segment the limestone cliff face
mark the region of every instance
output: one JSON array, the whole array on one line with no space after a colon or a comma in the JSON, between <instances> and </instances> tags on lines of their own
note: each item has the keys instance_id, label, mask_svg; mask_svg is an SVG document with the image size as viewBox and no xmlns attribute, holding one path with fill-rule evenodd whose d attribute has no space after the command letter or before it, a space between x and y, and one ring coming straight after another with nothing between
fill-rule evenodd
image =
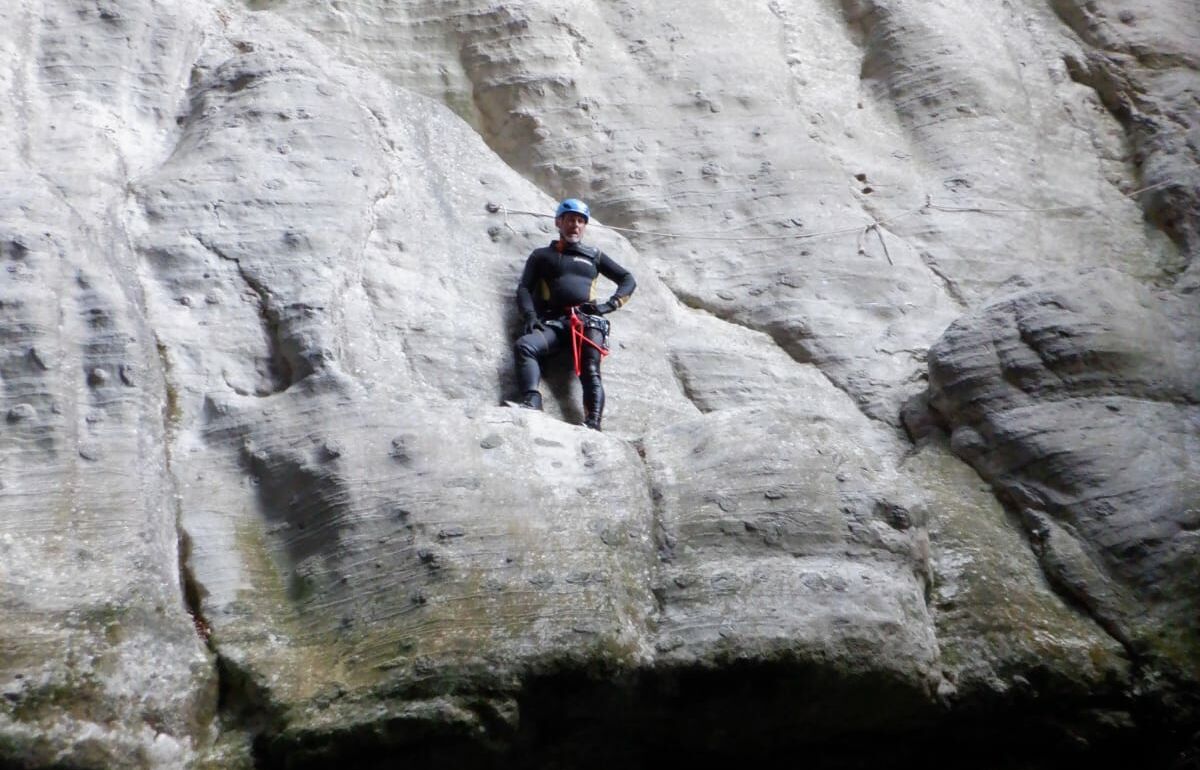
<instances>
[{"instance_id":1,"label":"limestone cliff face","mask_svg":"<svg viewBox=\"0 0 1200 770\"><path fill-rule=\"evenodd\" d=\"M0 765L24 768L320 767L424 757L460 766L643 763L660 756L744 756L809 746L830 766L940 752L982 766L1154 752L1165 763L1194 761L1200 675L1200 266L1200 8L1187 0L1025 0L997 4L864 0L634 2L21 0L0 10L0 415ZM589 238L639 278L634 301L614 315L605 434L586 431L565 361L547 376L545 415L510 408L513 289L526 253L550 240L555 198L585 197L595 212Z\"/></svg>"}]
</instances>

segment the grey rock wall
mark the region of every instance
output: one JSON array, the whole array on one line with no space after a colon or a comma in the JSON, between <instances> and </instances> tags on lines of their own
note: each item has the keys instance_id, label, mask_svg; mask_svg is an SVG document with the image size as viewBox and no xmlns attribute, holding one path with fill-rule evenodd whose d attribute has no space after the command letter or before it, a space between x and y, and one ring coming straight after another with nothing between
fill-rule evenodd
<instances>
[{"instance_id":1,"label":"grey rock wall","mask_svg":"<svg viewBox=\"0 0 1200 770\"><path fill-rule=\"evenodd\" d=\"M1051 281L1037 288L1013 287L1013 293L998 297L974 315L956 322L931 350L931 402L952 427L951 448L976 468L1020 514L1047 575L1067 594L1086 606L1113 636L1140 653L1168 658L1194 672L1197 633L1194 582L1200 539L1197 535L1196 411L1200 385L1196 343L1200 321L1191 298L1151 291L1117 272L1086 273L1083 284Z\"/></svg>"},{"instance_id":2,"label":"grey rock wall","mask_svg":"<svg viewBox=\"0 0 1200 770\"><path fill-rule=\"evenodd\" d=\"M934 757L983 765L1196 759L1200 346L1197 288L1199 12L1190 2L942 2L587 3L21 0L0 10L0 392L0 765L27 768L317 767L422 760L459 766L648 763L666 756L751 757L802 749L828 766ZM554 236L546 213L565 194L593 203L591 240L638 275L639 291L614 318L605 434L586 431L565 361L547 376L545 415L509 408L514 285L525 255Z\"/></svg>"}]
</instances>

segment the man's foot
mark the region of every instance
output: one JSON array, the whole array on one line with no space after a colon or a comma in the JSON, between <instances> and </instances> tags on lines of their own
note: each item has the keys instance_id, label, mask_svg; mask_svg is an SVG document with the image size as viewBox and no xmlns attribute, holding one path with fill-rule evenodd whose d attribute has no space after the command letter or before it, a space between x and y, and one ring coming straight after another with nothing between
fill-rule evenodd
<instances>
[{"instance_id":1,"label":"man's foot","mask_svg":"<svg viewBox=\"0 0 1200 770\"><path fill-rule=\"evenodd\" d=\"M542 401L542 397L538 391L529 391L524 396L520 404L522 407L538 411L542 411L543 406Z\"/></svg>"},{"instance_id":2,"label":"man's foot","mask_svg":"<svg viewBox=\"0 0 1200 770\"><path fill-rule=\"evenodd\" d=\"M599 417L590 417L585 419L583 426L601 433L601 425Z\"/></svg>"}]
</instances>

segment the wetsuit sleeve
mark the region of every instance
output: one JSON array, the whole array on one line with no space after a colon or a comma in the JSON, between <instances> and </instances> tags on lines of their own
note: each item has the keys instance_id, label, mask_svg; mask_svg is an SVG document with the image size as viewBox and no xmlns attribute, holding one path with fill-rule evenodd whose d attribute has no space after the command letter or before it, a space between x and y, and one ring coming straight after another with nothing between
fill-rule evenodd
<instances>
[{"instance_id":1,"label":"wetsuit sleeve","mask_svg":"<svg viewBox=\"0 0 1200 770\"><path fill-rule=\"evenodd\" d=\"M605 253L601 252L597 261L597 268L600 273L617 284L617 288L609 300L617 308L623 306L629 299L636 287L635 277L627 270L608 257Z\"/></svg>"},{"instance_id":2,"label":"wetsuit sleeve","mask_svg":"<svg viewBox=\"0 0 1200 770\"><path fill-rule=\"evenodd\" d=\"M522 318L526 319L536 316L536 310L533 298L533 294L539 275L539 270L535 253L531 253L526 262L516 290L516 299L518 310Z\"/></svg>"}]
</instances>

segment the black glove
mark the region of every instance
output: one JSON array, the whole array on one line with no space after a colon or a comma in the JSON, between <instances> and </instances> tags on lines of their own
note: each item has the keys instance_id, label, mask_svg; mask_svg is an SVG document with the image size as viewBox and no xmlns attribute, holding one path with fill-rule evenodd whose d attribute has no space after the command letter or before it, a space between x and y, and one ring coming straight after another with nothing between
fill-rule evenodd
<instances>
[{"instance_id":1,"label":"black glove","mask_svg":"<svg viewBox=\"0 0 1200 770\"><path fill-rule=\"evenodd\" d=\"M602 316L614 311L617 306L611 300L601 303L587 302L580 305L579 308L580 312L589 315Z\"/></svg>"},{"instance_id":2,"label":"black glove","mask_svg":"<svg viewBox=\"0 0 1200 770\"><path fill-rule=\"evenodd\" d=\"M529 334L535 331L542 331L545 327L541 320L536 316L527 316L523 322L523 329L522 334Z\"/></svg>"}]
</instances>

